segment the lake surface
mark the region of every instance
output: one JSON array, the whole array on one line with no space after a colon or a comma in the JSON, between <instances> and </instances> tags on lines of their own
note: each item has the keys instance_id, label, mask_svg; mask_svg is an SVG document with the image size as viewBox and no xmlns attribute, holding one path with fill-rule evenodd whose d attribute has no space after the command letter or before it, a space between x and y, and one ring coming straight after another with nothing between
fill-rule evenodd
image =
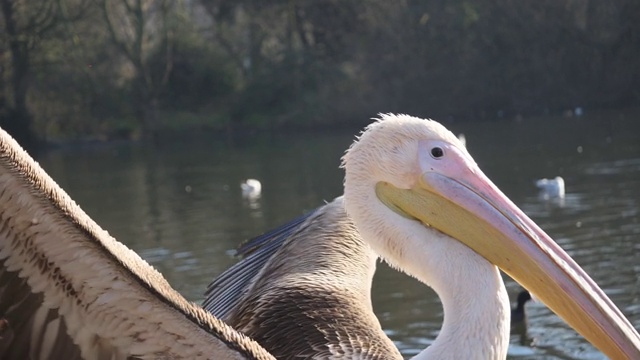
<instances>
[{"instance_id":1,"label":"lake surface","mask_svg":"<svg viewBox=\"0 0 640 360\"><path fill-rule=\"evenodd\" d=\"M340 157L353 140L357 130L331 133L254 137L234 144L202 134L177 138L157 149L131 144L58 149L39 155L38 160L45 169L93 219L120 241L132 248L159 270L175 288L191 300L199 301L210 280L236 261L228 254L241 242L279 225L342 194L342 172L339 168ZM455 133L465 133L470 152L487 175L518 205L561 245L599 284L638 329L640 322L640 112L622 112L571 118L526 119L520 122L446 123ZM380 265L374 284L374 308L388 334L408 358L431 343L437 334L442 320L442 310L437 297L431 290L405 275ZM600 359L604 357L540 303L528 303L528 325L513 331L509 356L513 359ZM536 178L564 176L567 193L563 203L539 198L534 183ZM246 178L257 178L262 182L263 194L257 201L242 199L239 183ZM520 289L517 284L505 277L512 302Z\"/></svg>"}]
</instances>

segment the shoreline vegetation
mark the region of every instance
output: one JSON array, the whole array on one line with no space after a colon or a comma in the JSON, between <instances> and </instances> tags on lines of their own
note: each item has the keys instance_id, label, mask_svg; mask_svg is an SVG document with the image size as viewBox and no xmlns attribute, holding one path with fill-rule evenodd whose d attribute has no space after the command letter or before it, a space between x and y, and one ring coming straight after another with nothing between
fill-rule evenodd
<instances>
[{"instance_id":1,"label":"shoreline vegetation","mask_svg":"<svg viewBox=\"0 0 640 360\"><path fill-rule=\"evenodd\" d=\"M153 141L141 136L132 136L126 133L121 136L88 135L71 138L64 137L43 142L36 150L41 151L60 149L83 149L106 146L117 146L138 143L142 145L156 147L168 142L183 143L202 143L215 142L233 147L238 146L243 146L252 141L271 141L284 138L312 135L339 134L351 134L355 137L374 118L378 118L378 113L371 113L361 118L343 122L334 126L323 125L315 126L284 127L267 129L253 128L246 128L241 131L231 132L227 129L222 127L213 127L207 122L177 122L165 127L160 127ZM498 118L486 120L488 122L503 123L505 127L519 128L521 123L539 123L542 129L563 129L569 127L579 129L586 123L603 131L601 135L607 141L620 136L637 136L634 132L630 132L624 129L634 128L633 123L640 119L640 107L632 108L595 110L586 112L580 116L568 116L568 113L543 116L508 118ZM474 120L449 118L445 119L434 117L427 117L443 123L455 130L467 129L471 131L469 135L473 135L473 129L482 124L473 125ZM173 114L163 114L169 118Z\"/></svg>"},{"instance_id":2,"label":"shoreline vegetation","mask_svg":"<svg viewBox=\"0 0 640 360\"><path fill-rule=\"evenodd\" d=\"M455 1L312 0L307 1L215 0L0 0L0 125L26 147L69 142L153 139L177 131L207 131L231 137L263 132L340 128L359 128L378 112L399 112L451 122L533 119L548 116L569 117L601 111L640 107L640 2L633 0L594 1L584 0L547 0L528 2L499 0Z\"/></svg>"}]
</instances>

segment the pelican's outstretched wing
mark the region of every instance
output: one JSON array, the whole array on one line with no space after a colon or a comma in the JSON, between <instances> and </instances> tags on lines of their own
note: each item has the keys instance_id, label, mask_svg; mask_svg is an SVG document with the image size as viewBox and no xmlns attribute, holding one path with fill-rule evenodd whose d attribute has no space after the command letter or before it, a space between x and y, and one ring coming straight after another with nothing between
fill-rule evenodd
<instances>
[{"instance_id":1,"label":"pelican's outstretched wing","mask_svg":"<svg viewBox=\"0 0 640 360\"><path fill-rule=\"evenodd\" d=\"M273 358L256 343L215 318L198 306L187 301L169 285L163 277L134 252L111 237L86 215L68 196L8 134L0 129L0 359L7 359L222 359L268 359Z\"/></svg>"}]
</instances>

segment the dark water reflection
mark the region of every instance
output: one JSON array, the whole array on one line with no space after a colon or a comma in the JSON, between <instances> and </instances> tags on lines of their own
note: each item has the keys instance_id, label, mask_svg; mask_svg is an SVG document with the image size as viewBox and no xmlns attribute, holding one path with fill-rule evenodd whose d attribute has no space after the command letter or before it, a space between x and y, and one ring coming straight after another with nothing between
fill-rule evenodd
<instances>
[{"instance_id":1,"label":"dark water reflection","mask_svg":"<svg viewBox=\"0 0 640 360\"><path fill-rule=\"evenodd\" d=\"M280 224L342 193L342 173L338 166L340 156L352 141L355 131L339 133L257 138L235 145L201 135L174 141L154 150L135 145L114 145L51 151L38 158L42 165L103 228L135 250L162 272L172 285L190 299L197 301L210 280L235 261L227 253L243 240ZM636 113L574 119L544 119L535 121L469 124L447 124L453 131L465 133L471 153L490 178L585 268L636 326L640 326L640 120ZM441 324L442 310L434 293L414 280L381 265L374 284L374 307L384 327L406 356L411 356L431 343ZM528 327L513 332L510 357L516 359L599 359L603 357L540 303L528 304ZM567 193L563 203L538 198L533 182L536 178L557 176L565 177ZM247 177L261 179L264 195L252 202L242 199L239 183ZM514 299L520 287L507 278L507 288Z\"/></svg>"}]
</instances>

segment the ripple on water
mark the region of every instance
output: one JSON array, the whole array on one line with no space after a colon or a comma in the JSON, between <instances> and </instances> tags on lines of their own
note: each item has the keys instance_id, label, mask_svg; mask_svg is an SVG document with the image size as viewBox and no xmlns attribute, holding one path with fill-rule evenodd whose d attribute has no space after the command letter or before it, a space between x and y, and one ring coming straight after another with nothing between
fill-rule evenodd
<instances>
[{"instance_id":1,"label":"ripple on water","mask_svg":"<svg viewBox=\"0 0 640 360\"><path fill-rule=\"evenodd\" d=\"M640 158L633 158L631 159L623 159L611 161L599 162L591 164L585 169L585 173L591 175L610 175L640 172Z\"/></svg>"}]
</instances>

